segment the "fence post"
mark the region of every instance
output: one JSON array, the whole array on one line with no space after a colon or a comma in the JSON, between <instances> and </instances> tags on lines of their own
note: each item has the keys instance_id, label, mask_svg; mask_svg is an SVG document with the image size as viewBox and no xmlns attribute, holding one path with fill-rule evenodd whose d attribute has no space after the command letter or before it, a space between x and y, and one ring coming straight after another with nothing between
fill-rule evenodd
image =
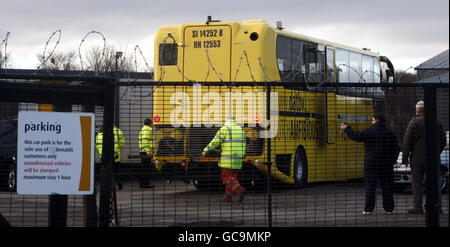
<instances>
[{"instance_id":1,"label":"fence post","mask_svg":"<svg viewBox=\"0 0 450 247\"><path fill-rule=\"evenodd\" d=\"M426 227L439 227L439 175L439 163L437 158L439 154L439 148L436 141L438 136L436 108L436 87L432 85L424 85L424 102L425 106L424 113L425 123L426 161L427 165L426 170L426 196L425 215Z\"/></svg>"},{"instance_id":2,"label":"fence post","mask_svg":"<svg viewBox=\"0 0 450 247\"><path fill-rule=\"evenodd\" d=\"M66 195L53 194L49 196L49 216L48 226L51 227L66 227L67 225L67 214L68 200L68 196Z\"/></svg>"},{"instance_id":3,"label":"fence post","mask_svg":"<svg viewBox=\"0 0 450 247\"><path fill-rule=\"evenodd\" d=\"M272 228L272 180L271 169L272 165L271 158L271 138L267 138L267 160L268 158L267 164L268 168L267 179L267 194L268 202L267 200L268 206L268 226ZM270 83L267 83L267 88L266 93L267 91L266 100L266 110L267 120L269 124L269 132L271 127L270 124L270 94L271 92Z\"/></svg>"},{"instance_id":4,"label":"fence post","mask_svg":"<svg viewBox=\"0 0 450 247\"><path fill-rule=\"evenodd\" d=\"M83 196L84 218L84 223L86 227L97 227L98 221L97 208L96 193L96 179L94 176L94 190L92 195L87 195ZM93 105L85 105L84 108L84 112L96 113L95 112L95 106ZM95 177L95 173L94 171L94 175ZM96 170L95 167L94 170Z\"/></svg>"},{"instance_id":5,"label":"fence post","mask_svg":"<svg viewBox=\"0 0 450 247\"><path fill-rule=\"evenodd\" d=\"M49 202L48 227L67 227L67 221L68 199L68 195L53 194L49 196ZM71 104L54 104L54 112L71 112L72 108Z\"/></svg>"},{"instance_id":6,"label":"fence post","mask_svg":"<svg viewBox=\"0 0 450 247\"><path fill-rule=\"evenodd\" d=\"M108 227L110 219L110 203L112 187L112 169L114 150L114 138L113 134L114 112L115 86L114 80L106 82L105 89L104 103L103 124L103 138L102 153L100 173L101 175L100 195L99 222L99 227Z\"/></svg>"},{"instance_id":7,"label":"fence post","mask_svg":"<svg viewBox=\"0 0 450 247\"><path fill-rule=\"evenodd\" d=\"M119 97L120 91L120 87L118 86L116 86L114 90L115 90L114 105L115 105L114 110L114 123L118 128L119 126L120 118L120 106L119 108L120 101ZM117 51L115 55L115 74L116 82L119 82L120 80L119 66L118 63L123 54L123 52Z\"/></svg>"},{"instance_id":8,"label":"fence post","mask_svg":"<svg viewBox=\"0 0 450 247\"><path fill-rule=\"evenodd\" d=\"M94 191L92 195L86 195L83 197L84 215L84 223L86 227L97 227L97 223L98 219L97 214L96 193L96 190L95 179L94 177Z\"/></svg>"}]
</instances>

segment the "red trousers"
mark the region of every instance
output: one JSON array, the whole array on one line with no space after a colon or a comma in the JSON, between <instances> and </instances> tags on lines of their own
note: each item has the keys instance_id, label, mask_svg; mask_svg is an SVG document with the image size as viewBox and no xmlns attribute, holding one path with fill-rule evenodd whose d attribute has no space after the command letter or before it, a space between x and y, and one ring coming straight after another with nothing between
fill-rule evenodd
<instances>
[{"instance_id":1,"label":"red trousers","mask_svg":"<svg viewBox=\"0 0 450 247\"><path fill-rule=\"evenodd\" d=\"M240 170L234 169L230 169L222 168L222 180L226 187L225 190L224 200L229 201L231 200L232 196L233 192L234 193L239 197L244 188L239 183L237 179Z\"/></svg>"}]
</instances>

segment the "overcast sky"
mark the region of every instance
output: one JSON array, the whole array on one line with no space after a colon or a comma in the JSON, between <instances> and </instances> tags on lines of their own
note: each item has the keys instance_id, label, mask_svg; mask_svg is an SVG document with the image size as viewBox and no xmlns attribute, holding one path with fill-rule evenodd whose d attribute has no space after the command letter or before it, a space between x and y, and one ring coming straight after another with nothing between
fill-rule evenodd
<instances>
[{"instance_id":1,"label":"overcast sky","mask_svg":"<svg viewBox=\"0 0 450 247\"><path fill-rule=\"evenodd\" d=\"M54 31L61 29L61 37L55 51L63 52L71 50L78 52L83 37L91 31L98 31L106 38L106 44L133 55L136 44L141 48L148 63L153 67L153 38L159 26L173 24L204 22L209 15L218 20L239 22L250 19L263 19L274 27L277 21L281 21L286 30L356 47L366 47L390 58L396 68L404 70L417 65L449 48L449 0L379 0L375 1L361 0L324 0L318 1L306 0L228 0L224 1L214 0L203 1L189 0L123 0L78 0L74 1L52 0L0 0L0 42L10 32L7 44L7 50L12 60L10 66L22 69L31 69L40 66L36 55L43 52L46 43ZM91 46L104 44L101 35L93 33L81 45L81 53ZM60 36L57 32L49 42L46 50L52 50ZM4 44L0 50L4 51Z\"/></svg>"}]
</instances>

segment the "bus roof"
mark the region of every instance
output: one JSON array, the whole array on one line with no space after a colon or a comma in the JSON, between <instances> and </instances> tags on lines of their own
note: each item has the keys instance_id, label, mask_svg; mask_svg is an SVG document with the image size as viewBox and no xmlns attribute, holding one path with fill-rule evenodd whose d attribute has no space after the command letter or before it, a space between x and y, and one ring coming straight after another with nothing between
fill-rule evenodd
<instances>
[{"instance_id":1,"label":"bus roof","mask_svg":"<svg viewBox=\"0 0 450 247\"><path fill-rule=\"evenodd\" d=\"M331 46L336 48L340 48L351 51L364 54L371 56L375 56L377 57L380 55L378 53L363 49L358 48L333 42L316 38L306 35L296 33L289 31L281 30L276 27L270 26L265 20L261 19L256 19L254 20L245 20L240 23L236 22L225 22L217 21L211 22L207 24L203 22L204 23L186 23L178 26L174 25L166 26L164 27L177 27L182 28L187 26L216 25L227 25L234 26L238 25L242 26L255 25L261 25L261 27L265 26L269 29L271 29L278 35L283 35L288 37L295 38L321 44L325 46Z\"/></svg>"}]
</instances>

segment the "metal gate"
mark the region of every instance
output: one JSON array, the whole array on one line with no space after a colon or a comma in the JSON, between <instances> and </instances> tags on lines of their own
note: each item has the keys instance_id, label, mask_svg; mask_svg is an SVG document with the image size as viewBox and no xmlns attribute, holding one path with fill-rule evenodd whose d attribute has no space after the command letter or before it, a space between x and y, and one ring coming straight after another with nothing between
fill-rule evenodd
<instances>
[{"instance_id":1,"label":"metal gate","mask_svg":"<svg viewBox=\"0 0 450 247\"><path fill-rule=\"evenodd\" d=\"M271 138L255 138L248 136L247 144L249 152L238 180L248 189L244 201L223 202L224 189L217 163L218 152L203 159L199 155L219 128L202 129L154 125L158 142L157 157L173 157L174 162L157 161L165 164L156 171L142 165L138 148L138 134L145 118L153 118L153 94L158 90L181 92L194 83L153 82L151 73L103 73L82 71L6 70L0 71L0 106L2 119L13 119L19 111L35 111L43 104L52 104L54 111L78 111L96 113L97 125L104 124L103 160L96 158L96 193L88 196L46 195L25 196L4 189L0 193L0 211L4 224L15 226L198 226L376 226L448 226L448 189L444 188L441 195L439 186L448 181L448 169L430 165L426 174L426 199L425 214L409 214L413 199L410 189L410 181L394 181L394 186L405 190L394 192L395 208L393 215L384 215L382 192L379 188L376 194L376 208L371 215L361 215L365 199L365 185L363 177L353 175L361 173L364 150L361 144L348 140L345 147L333 147L344 152L329 151L322 153L316 152L316 146L330 145L346 137L338 128L339 122L330 118L339 119L358 130L362 130L358 123L369 108L375 107L385 112L388 127L394 130L401 145L409 121L414 115L414 104L421 99L427 104L425 131L427 137L437 136L437 120L443 125L448 137L448 84L435 83L423 84L410 83L369 85L358 83L310 83L306 85L290 82L233 83L199 82L207 91L238 89L256 87L267 93L278 92L279 102L279 110L289 103L304 104L302 97L313 92L322 95L315 100L324 100L328 95L341 94L345 96L328 100L313 113L280 110L279 115L284 119L279 126L280 136ZM383 91L386 95L385 101L355 109L356 112L338 113L337 109L351 103L351 98L357 90L372 94ZM125 140L120 167L113 174L113 125L119 126L124 132ZM298 141L291 138L305 138L305 144L294 153L283 153L279 151L281 147L286 150ZM139 188L139 179L144 175L149 175L155 188ZM407 169L401 170L397 163L394 171L396 178L410 178ZM429 154L438 149L433 138L428 138ZM279 87L298 88L298 92L286 94ZM437 156L427 155L429 164L438 164ZM448 160L448 139L447 147L441 154L441 161ZM281 181L283 177L291 177L296 182L292 184ZM396 112L404 104L409 111ZM257 167L258 160L260 156L266 162ZM308 172L309 177L302 178L302 172ZM331 155L337 155L335 162L330 159ZM338 166L338 162L344 162L348 166ZM122 188L114 186L120 181ZM333 176L343 179L327 179ZM194 172L186 173L188 167ZM263 117L270 119L270 113Z\"/></svg>"}]
</instances>

